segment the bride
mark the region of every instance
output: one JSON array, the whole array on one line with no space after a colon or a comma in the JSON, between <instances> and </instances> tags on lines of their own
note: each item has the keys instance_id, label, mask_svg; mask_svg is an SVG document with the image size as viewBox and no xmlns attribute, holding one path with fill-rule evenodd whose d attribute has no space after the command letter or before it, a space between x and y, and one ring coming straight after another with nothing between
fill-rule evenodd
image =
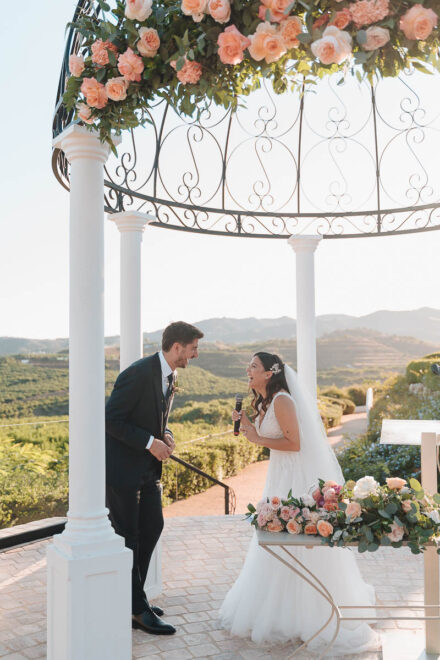
<instances>
[{"instance_id":1,"label":"bride","mask_svg":"<svg viewBox=\"0 0 440 660\"><path fill-rule=\"evenodd\" d=\"M286 498L290 489L295 498L310 492L320 478L343 484L344 480L340 466L328 442L315 402L299 385L296 373L276 355L259 351L253 357L247 370L249 385L253 392L254 426L245 413L233 412L233 420L241 419L241 430L249 441L270 448L270 458L263 498L275 496ZM254 532L241 573L227 595L220 609L221 624L234 635L249 636L256 642L284 642L298 637L305 641L313 636L325 623L331 612L329 604L308 584L260 547ZM353 551L343 548L316 547L312 549L300 547L289 549L328 589L338 605L374 605L375 599L374 589L365 583L360 573ZM332 651L336 656L358 653L378 647L377 636L366 622L347 621L342 623ZM307 647L316 651L330 641L335 630L334 621ZM346 616L361 616L369 610L343 610Z\"/></svg>"}]
</instances>

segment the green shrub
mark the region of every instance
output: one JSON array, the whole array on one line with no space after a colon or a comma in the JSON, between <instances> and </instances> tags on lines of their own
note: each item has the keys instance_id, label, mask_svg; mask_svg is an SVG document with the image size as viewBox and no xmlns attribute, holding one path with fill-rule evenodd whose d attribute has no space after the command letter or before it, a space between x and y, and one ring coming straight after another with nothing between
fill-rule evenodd
<instances>
[{"instance_id":1,"label":"green shrub","mask_svg":"<svg viewBox=\"0 0 440 660\"><path fill-rule=\"evenodd\" d=\"M318 399L318 407L325 429L332 428L340 424L343 413L343 404L336 399L332 399L320 395Z\"/></svg>"},{"instance_id":2,"label":"green shrub","mask_svg":"<svg viewBox=\"0 0 440 660\"><path fill-rule=\"evenodd\" d=\"M408 383L421 383L425 381L426 376L431 375L431 365L439 361L438 354L435 353L420 360L413 360L407 365L406 372L406 378ZM437 382L435 379L434 381L435 385Z\"/></svg>"},{"instance_id":3,"label":"green shrub","mask_svg":"<svg viewBox=\"0 0 440 660\"><path fill-rule=\"evenodd\" d=\"M366 396L367 390L369 386L365 384L360 385L354 385L347 388L347 394L349 398L353 401L356 406L364 406L366 403Z\"/></svg>"}]
</instances>

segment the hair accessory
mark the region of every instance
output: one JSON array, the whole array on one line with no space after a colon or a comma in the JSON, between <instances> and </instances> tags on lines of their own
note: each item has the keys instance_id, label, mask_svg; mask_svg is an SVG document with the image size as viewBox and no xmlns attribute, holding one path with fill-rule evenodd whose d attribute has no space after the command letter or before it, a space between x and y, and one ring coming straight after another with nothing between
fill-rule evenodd
<instances>
[{"instance_id":1,"label":"hair accessory","mask_svg":"<svg viewBox=\"0 0 440 660\"><path fill-rule=\"evenodd\" d=\"M270 367L270 371L274 372L273 373L273 374L278 375L282 371L278 362L276 362Z\"/></svg>"}]
</instances>

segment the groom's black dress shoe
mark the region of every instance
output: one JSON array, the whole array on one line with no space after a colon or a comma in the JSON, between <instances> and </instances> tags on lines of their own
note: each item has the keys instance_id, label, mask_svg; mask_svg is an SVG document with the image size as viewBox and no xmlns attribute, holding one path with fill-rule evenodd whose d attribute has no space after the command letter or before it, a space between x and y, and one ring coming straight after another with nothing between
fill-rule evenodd
<instances>
[{"instance_id":1,"label":"groom's black dress shoe","mask_svg":"<svg viewBox=\"0 0 440 660\"><path fill-rule=\"evenodd\" d=\"M150 609L138 615L133 615L132 620L132 627L143 630L149 634L164 635L170 635L175 633L176 629L171 625L164 622Z\"/></svg>"},{"instance_id":2,"label":"groom's black dress shoe","mask_svg":"<svg viewBox=\"0 0 440 660\"><path fill-rule=\"evenodd\" d=\"M160 617L164 615L164 613L163 609L158 606L151 606L151 610L158 616Z\"/></svg>"}]
</instances>

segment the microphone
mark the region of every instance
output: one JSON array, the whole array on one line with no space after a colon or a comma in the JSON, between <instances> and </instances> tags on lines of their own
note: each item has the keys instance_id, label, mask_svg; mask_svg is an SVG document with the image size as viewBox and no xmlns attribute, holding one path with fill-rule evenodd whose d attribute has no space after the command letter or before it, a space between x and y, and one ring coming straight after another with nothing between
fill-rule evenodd
<instances>
[{"instance_id":1,"label":"microphone","mask_svg":"<svg viewBox=\"0 0 440 660\"><path fill-rule=\"evenodd\" d=\"M432 373L436 375L440 375L440 364L435 363L431 365L431 369Z\"/></svg>"},{"instance_id":2,"label":"microphone","mask_svg":"<svg viewBox=\"0 0 440 660\"><path fill-rule=\"evenodd\" d=\"M237 394L236 397L236 402L235 409L237 412L241 412L242 408L243 395ZM240 419L234 422L234 436L238 436L239 435L240 423Z\"/></svg>"}]
</instances>

